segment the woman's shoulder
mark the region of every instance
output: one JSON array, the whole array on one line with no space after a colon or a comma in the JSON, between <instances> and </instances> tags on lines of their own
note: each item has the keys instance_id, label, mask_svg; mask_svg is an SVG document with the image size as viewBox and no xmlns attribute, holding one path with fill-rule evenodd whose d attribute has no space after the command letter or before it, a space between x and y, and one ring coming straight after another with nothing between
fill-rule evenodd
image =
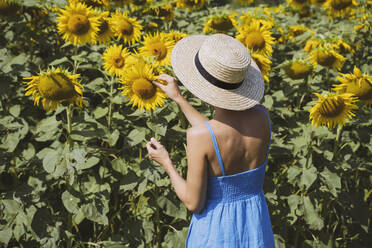
<instances>
[{"instance_id":1,"label":"woman's shoulder","mask_svg":"<svg viewBox=\"0 0 372 248\"><path fill-rule=\"evenodd\" d=\"M203 122L202 122L198 124L193 126L188 129L187 130L187 136L191 138L192 137L200 137L205 135L208 134L208 129L206 128L206 124Z\"/></svg>"}]
</instances>

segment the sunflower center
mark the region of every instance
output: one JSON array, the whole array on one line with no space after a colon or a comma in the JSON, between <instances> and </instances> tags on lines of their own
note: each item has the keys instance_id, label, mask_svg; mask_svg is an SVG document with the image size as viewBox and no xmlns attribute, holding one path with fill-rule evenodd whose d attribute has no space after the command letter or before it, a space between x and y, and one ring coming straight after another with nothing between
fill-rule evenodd
<instances>
[{"instance_id":1,"label":"sunflower center","mask_svg":"<svg viewBox=\"0 0 372 248\"><path fill-rule=\"evenodd\" d=\"M322 116L330 118L335 117L336 117L343 112L345 108L345 104L341 97L334 97L332 98L328 98L324 100L320 107L319 112Z\"/></svg>"},{"instance_id":2,"label":"sunflower center","mask_svg":"<svg viewBox=\"0 0 372 248\"><path fill-rule=\"evenodd\" d=\"M142 5L146 3L146 0L133 0L132 4L133 2L133 4L138 6Z\"/></svg>"},{"instance_id":3,"label":"sunflower center","mask_svg":"<svg viewBox=\"0 0 372 248\"><path fill-rule=\"evenodd\" d=\"M352 6L352 0L333 0L332 2L331 0L331 5L333 9L338 10L342 10L350 6L351 4Z\"/></svg>"},{"instance_id":4,"label":"sunflower center","mask_svg":"<svg viewBox=\"0 0 372 248\"><path fill-rule=\"evenodd\" d=\"M116 68L121 68L123 67L125 63L124 58L120 55L118 55L113 58L113 63Z\"/></svg>"},{"instance_id":5,"label":"sunflower center","mask_svg":"<svg viewBox=\"0 0 372 248\"><path fill-rule=\"evenodd\" d=\"M246 43L250 49L256 50L260 50L264 48L265 48L265 40L261 33L256 31L249 33L246 37Z\"/></svg>"},{"instance_id":6,"label":"sunflower center","mask_svg":"<svg viewBox=\"0 0 372 248\"><path fill-rule=\"evenodd\" d=\"M99 28L98 35L100 36L104 34L109 30L109 26L107 21L105 19L101 19L101 25L100 23Z\"/></svg>"},{"instance_id":7,"label":"sunflower center","mask_svg":"<svg viewBox=\"0 0 372 248\"><path fill-rule=\"evenodd\" d=\"M228 17L223 17L221 18L213 19L211 23L211 27L214 29L218 30L227 31L233 27L233 25L231 21Z\"/></svg>"},{"instance_id":8,"label":"sunflower center","mask_svg":"<svg viewBox=\"0 0 372 248\"><path fill-rule=\"evenodd\" d=\"M297 62L293 62L285 71L287 75L293 79L301 79L307 77L311 72L311 68L307 65L303 63Z\"/></svg>"},{"instance_id":9,"label":"sunflower center","mask_svg":"<svg viewBox=\"0 0 372 248\"><path fill-rule=\"evenodd\" d=\"M89 31L90 27L90 23L87 17L83 15L75 14L69 19L68 24L68 28L73 34L78 35L83 35L87 33Z\"/></svg>"},{"instance_id":10,"label":"sunflower center","mask_svg":"<svg viewBox=\"0 0 372 248\"><path fill-rule=\"evenodd\" d=\"M317 61L320 65L328 67L332 66L336 60L336 56L335 58L334 55L325 51L319 51L317 55Z\"/></svg>"},{"instance_id":11,"label":"sunflower center","mask_svg":"<svg viewBox=\"0 0 372 248\"><path fill-rule=\"evenodd\" d=\"M162 43L158 42L158 43L153 44L152 49L152 55L156 57L157 60L161 60L165 58L167 54L167 48Z\"/></svg>"},{"instance_id":12,"label":"sunflower center","mask_svg":"<svg viewBox=\"0 0 372 248\"><path fill-rule=\"evenodd\" d=\"M129 22L126 20L122 20L119 27L120 32L124 35L131 35L133 32L133 25Z\"/></svg>"},{"instance_id":13,"label":"sunflower center","mask_svg":"<svg viewBox=\"0 0 372 248\"><path fill-rule=\"evenodd\" d=\"M365 80L362 79L362 82L359 84L355 79L354 82L347 85L347 87L346 92L355 94L360 100L371 100L372 98L372 85Z\"/></svg>"},{"instance_id":14,"label":"sunflower center","mask_svg":"<svg viewBox=\"0 0 372 248\"><path fill-rule=\"evenodd\" d=\"M132 87L133 92L142 99L148 99L152 98L155 94L156 92L156 88L148 79L144 78L139 78L133 82Z\"/></svg>"},{"instance_id":15,"label":"sunflower center","mask_svg":"<svg viewBox=\"0 0 372 248\"><path fill-rule=\"evenodd\" d=\"M58 101L61 100L68 99L73 97L76 95L76 91L74 89L74 85L72 81L65 74L61 73L52 73L54 74L40 76L40 80L38 86L39 92L40 90L41 95L50 100Z\"/></svg>"}]
</instances>

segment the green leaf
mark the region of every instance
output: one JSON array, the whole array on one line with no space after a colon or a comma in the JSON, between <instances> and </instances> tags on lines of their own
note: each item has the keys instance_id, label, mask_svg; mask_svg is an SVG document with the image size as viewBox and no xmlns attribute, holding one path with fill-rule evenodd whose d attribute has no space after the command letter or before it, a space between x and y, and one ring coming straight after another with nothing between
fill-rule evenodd
<instances>
[{"instance_id":1,"label":"green leaf","mask_svg":"<svg viewBox=\"0 0 372 248\"><path fill-rule=\"evenodd\" d=\"M175 232L168 232L166 236L165 237L165 242L164 247L181 248L183 248L187 237L189 227L184 227L183 229L174 231Z\"/></svg>"},{"instance_id":2,"label":"green leaf","mask_svg":"<svg viewBox=\"0 0 372 248\"><path fill-rule=\"evenodd\" d=\"M324 168L324 170L320 173L322 181L327 185L327 187L332 194L333 195L336 197L337 197L338 193L341 188L341 178L335 173L331 172L328 168Z\"/></svg>"},{"instance_id":3,"label":"green leaf","mask_svg":"<svg viewBox=\"0 0 372 248\"><path fill-rule=\"evenodd\" d=\"M158 205L164 210L164 213L168 215L173 217L182 219L186 220L187 212L185 211L183 211L179 208L170 200L164 196L160 196L157 200Z\"/></svg>"},{"instance_id":4,"label":"green leaf","mask_svg":"<svg viewBox=\"0 0 372 248\"><path fill-rule=\"evenodd\" d=\"M301 176L301 185L304 185L306 188L307 189L314 183L317 178L317 169L313 166L308 169L304 169Z\"/></svg>"},{"instance_id":5,"label":"green leaf","mask_svg":"<svg viewBox=\"0 0 372 248\"><path fill-rule=\"evenodd\" d=\"M13 230L10 228L6 228L8 229L0 230L0 245L1 243L5 245L6 248L12 236Z\"/></svg>"},{"instance_id":6,"label":"green leaf","mask_svg":"<svg viewBox=\"0 0 372 248\"><path fill-rule=\"evenodd\" d=\"M95 156L91 156L93 157L89 157L83 165L78 168L81 169L87 169L92 167L99 163L100 160L101 159Z\"/></svg>"},{"instance_id":7,"label":"green leaf","mask_svg":"<svg viewBox=\"0 0 372 248\"><path fill-rule=\"evenodd\" d=\"M60 161L60 155L58 151L54 150L50 150L45 156L43 160L43 167L49 174L53 174Z\"/></svg>"},{"instance_id":8,"label":"green leaf","mask_svg":"<svg viewBox=\"0 0 372 248\"><path fill-rule=\"evenodd\" d=\"M323 220L319 215L315 209L309 197L308 196L304 196L303 200L304 208L304 216L305 220L309 226L312 230L320 230L323 228L324 224Z\"/></svg>"},{"instance_id":9,"label":"green leaf","mask_svg":"<svg viewBox=\"0 0 372 248\"><path fill-rule=\"evenodd\" d=\"M143 130L134 129L128 134L127 138L128 136L130 146L134 146L140 143L145 140L145 138L146 132Z\"/></svg>"},{"instance_id":10,"label":"green leaf","mask_svg":"<svg viewBox=\"0 0 372 248\"><path fill-rule=\"evenodd\" d=\"M9 113L15 117L18 117L21 111L21 109L20 105L12 105L9 109Z\"/></svg>"},{"instance_id":11,"label":"green leaf","mask_svg":"<svg viewBox=\"0 0 372 248\"><path fill-rule=\"evenodd\" d=\"M113 169L118 172L122 174L122 175L126 175L128 172L128 165L122 158L118 158L113 160L112 159L111 164Z\"/></svg>"},{"instance_id":12,"label":"green leaf","mask_svg":"<svg viewBox=\"0 0 372 248\"><path fill-rule=\"evenodd\" d=\"M108 112L108 107L103 107L105 108L99 107L98 107L93 111L94 117L95 119L99 119L105 116Z\"/></svg>"},{"instance_id":13,"label":"green leaf","mask_svg":"<svg viewBox=\"0 0 372 248\"><path fill-rule=\"evenodd\" d=\"M66 190L62 194L62 201L65 207L70 213L74 213L74 214L78 213L78 204L80 201L80 199L75 197Z\"/></svg>"}]
</instances>

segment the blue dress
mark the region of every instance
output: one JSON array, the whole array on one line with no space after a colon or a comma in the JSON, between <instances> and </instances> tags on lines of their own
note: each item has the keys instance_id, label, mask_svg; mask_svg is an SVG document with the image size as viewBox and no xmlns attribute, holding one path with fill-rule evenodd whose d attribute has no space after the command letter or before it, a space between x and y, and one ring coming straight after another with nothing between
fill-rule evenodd
<instances>
[{"instance_id":1,"label":"blue dress","mask_svg":"<svg viewBox=\"0 0 372 248\"><path fill-rule=\"evenodd\" d=\"M205 122L209 130L215 150L223 176L215 177L208 177L207 195L206 204L204 210L198 214L194 213L192 217L186 241L186 248L271 248L275 247L274 239L269 212L263 190L263 184L267 162L268 152L267 152L265 162L257 168L239 173L226 176L215 135L209 123ZM255 106L264 111L267 117L270 128L270 140L271 138L271 128L269 119L265 109L256 104Z\"/></svg>"}]
</instances>

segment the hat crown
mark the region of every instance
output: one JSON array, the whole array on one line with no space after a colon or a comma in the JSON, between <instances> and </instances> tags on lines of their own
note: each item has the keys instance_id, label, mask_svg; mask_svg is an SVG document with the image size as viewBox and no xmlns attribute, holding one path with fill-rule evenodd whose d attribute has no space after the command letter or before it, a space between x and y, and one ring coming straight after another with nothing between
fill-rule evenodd
<instances>
[{"instance_id":1,"label":"hat crown","mask_svg":"<svg viewBox=\"0 0 372 248\"><path fill-rule=\"evenodd\" d=\"M205 39L198 53L199 59L201 64L207 72L219 80L224 82L233 84L242 82L246 78L251 62L251 57L246 47L237 40L230 36L223 34L214 34Z\"/></svg>"}]
</instances>

